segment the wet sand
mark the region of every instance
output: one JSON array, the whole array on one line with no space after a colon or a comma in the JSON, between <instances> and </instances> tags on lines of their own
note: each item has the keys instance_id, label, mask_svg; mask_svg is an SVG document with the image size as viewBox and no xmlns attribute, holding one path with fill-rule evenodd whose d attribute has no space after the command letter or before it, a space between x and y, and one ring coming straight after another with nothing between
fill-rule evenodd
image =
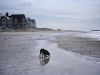
<instances>
[{"instance_id":1,"label":"wet sand","mask_svg":"<svg viewBox=\"0 0 100 75\"><path fill-rule=\"evenodd\" d=\"M34 32L0 32L0 47L8 45L10 46L9 43L13 44L11 43L13 43L15 44L16 42L14 43L15 40L16 41L20 40L18 41L21 42L19 37L19 39L15 39L16 38L19 36L21 36L21 37L24 41L25 43L25 40L29 39L30 37L29 38L30 35L35 36L49 35L55 37L55 40L50 40L53 42L57 43L59 47L64 49L68 51L70 51L81 54L82 55L90 56L91 57L100 58L100 40L98 40L96 39L83 37L73 36L73 34L71 35L65 34L68 32L75 32L73 31L43 31L39 32L41 31L38 31ZM34 37L34 40L31 41L35 41L40 39L41 41L41 38ZM74 34L78 33L76 34L85 33L87 32L82 32L75 31L76 33ZM46 37L45 39L47 39Z\"/></svg>"},{"instance_id":2,"label":"wet sand","mask_svg":"<svg viewBox=\"0 0 100 75\"><path fill-rule=\"evenodd\" d=\"M90 56L91 57L100 58L100 40L95 39L91 38L81 37L69 35L58 35L57 37L56 35L56 40L54 42L58 43L59 47L64 49L67 50L78 53L82 55Z\"/></svg>"},{"instance_id":3,"label":"wet sand","mask_svg":"<svg viewBox=\"0 0 100 75\"><path fill-rule=\"evenodd\" d=\"M86 38L82 38L73 36L69 35L71 36L64 35L67 33L61 32L56 32L53 31L49 32L1 32L0 35L0 75L37 75L100 75L100 64L91 63L91 62L80 58L75 56L69 52L65 51L68 50L79 53L79 54L88 55L92 52L94 53L94 49L96 48L95 52L97 52L98 48L100 51L99 41L91 39ZM42 60L44 59L39 59L39 53L41 48L44 48L48 50L51 54L50 59ZM84 49L86 50L87 49L92 51L85 51L84 53ZM99 55L96 54L96 57L99 58ZM54 35L57 38L55 39L54 40ZM95 55L90 54L94 57L93 55ZM91 47L92 49L92 50L90 49ZM63 48L65 49L60 49ZM83 51L82 53L80 52ZM50 42L51 41L53 42ZM55 42L57 43L54 43Z\"/></svg>"}]
</instances>

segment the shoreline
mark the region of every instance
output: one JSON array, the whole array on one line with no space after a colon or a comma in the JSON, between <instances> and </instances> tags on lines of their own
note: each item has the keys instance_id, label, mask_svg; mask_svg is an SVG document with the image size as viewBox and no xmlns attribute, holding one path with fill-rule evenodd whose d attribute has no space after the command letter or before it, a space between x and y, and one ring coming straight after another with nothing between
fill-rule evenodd
<instances>
[{"instance_id":1,"label":"shoreline","mask_svg":"<svg viewBox=\"0 0 100 75\"><path fill-rule=\"evenodd\" d=\"M100 75L100 70L99 72L100 67L100 63L93 60L94 61L88 60L86 59L87 57L84 59L82 55L81 54L79 58L77 53L77 55L72 54L76 52L71 53L69 50L69 52L64 49L59 48L57 43L51 42L53 40L57 40L54 38L56 35L56 39L59 35L59 39L56 41L58 41L63 44L65 42L67 41L67 44L71 43L71 46L75 46L72 41L74 40L74 39L78 39L74 42L77 44L79 44L80 41L77 40L81 40L81 41L83 40L77 37L71 36L74 32L72 32L71 32L72 34L69 36L61 36L67 34L66 32L31 32L3 32L5 33L0 33L0 66L0 75L20 75L33 75L33 72L36 75L48 75L46 74L53 75L71 75L75 73L77 75L77 74L82 75L92 75L97 74L95 75ZM43 48L47 49L50 53L50 59L48 60L44 58L43 59L39 59L40 49ZM77 34L82 32L75 32L75 33ZM70 34L71 33L69 32L68 34ZM71 39L73 38L73 40ZM68 40L69 38L69 42ZM61 45L63 46L65 45ZM80 50L81 52L81 49Z\"/></svg>"},{"instance_id":2,"label":"shoreline","mask_svg":"<svg viewBox=\"0 0 100 75\"><path fill-rule=\"evenodd\" d=\"M44 31L57 31L64 32L62 31L67 32L89 32L87 31L74 30L63 30L57 29L57 30L49 28L21 28L19 29L0 29L0 32L34 32L41 31L39 32Z\"/></svg>"},{"instance_id":3,"label":"shoreline","mask_svg":"<svg viewBox=\"0 0 100 75\"><path fill-rule=\"evenodd\" d=\"M25 34L26 35L27 34L32 35L30 34L35 35L48 35L46 34L50 35L48 34L52 35L53 33L57 35L54 35L52 36L56 38L52 40L49 40L56 43L57 43L59 47L68 51L69 51L83 55L84 55L95 58L99 58L100 60L100 40L94 39L95 38L90 38L78 36L74 36L69 34L69 35L65 33L70 32L76 32L74 31L55 31L49 30L51 31L38 31L30 32L32 31L28 32L19 32L21 31L17 32L0 32L0 37L3 36L6 38L8 37L9 39L9 35L20 35ZM86 33L88 32L84 32L76 31L77 35L79 33ZM6 36L7 37L4 36L5 34Z\"/></svg>"},{"instance_id":4,"label":"shoreline","mask_svg":"<svg viewBox=\"0 0 100 75\"><path fill-rule=\"evenodd\" d=\"M94 39L92 38L82 37L67 35L59 35L54 37L57 39L53 40L53 42L57 43L59 47L68 51L74 52L79 54L84 55L95 58L100 59L100 40Z\"/></svg>"}]
</instances>

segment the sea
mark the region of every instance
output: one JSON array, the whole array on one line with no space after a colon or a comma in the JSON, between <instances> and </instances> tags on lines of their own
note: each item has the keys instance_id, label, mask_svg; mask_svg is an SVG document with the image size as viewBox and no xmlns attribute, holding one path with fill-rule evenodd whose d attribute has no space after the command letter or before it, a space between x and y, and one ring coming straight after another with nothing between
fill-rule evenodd
<instances>
[{"instance_id":1,"label":"sea","mask_svg":"<svg viewBox=\"0 0 100 75\"><path fill-rule=\"evenodd\" d=\"M100 31L88 31L87 33L79 34L79 36L84 37L92 38L100 40Z\"/></svg>"}]
</instances>

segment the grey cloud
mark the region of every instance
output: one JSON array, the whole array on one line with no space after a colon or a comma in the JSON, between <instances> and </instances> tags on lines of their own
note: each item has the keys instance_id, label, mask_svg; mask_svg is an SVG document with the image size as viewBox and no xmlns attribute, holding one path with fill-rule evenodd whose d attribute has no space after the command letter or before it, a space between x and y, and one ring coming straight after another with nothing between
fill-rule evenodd
<instances>
[{"instance_id":1,"label":"grey cloud","mask_svg":"<svg viewBox=\"0 0 100 75\"><path fill-rule=\"evenodd\" d=\"M30 6L34 4L31 2L23 1L25 2L21 2L20 5L23 6Z\"/></svg>"},{"instance_id":2,"label":"grey cloud","mask_svg":"<svg viewBox=\"0 0 100 75\"><path fill-rule=\"evenodd\" d=\"M75 15L77 13L67 12L62 12L59 14L65 14L63 15L69 14L67 15L72 14L70 15Z\"/></svg>"},{"instance_id":3,"label":"grey cloud","mask_svg":"<svg viewBox=\"0 0 100 75\"><path fill-rule=\"evenodd\" d=\"M57 12L55 11L43 10L45 11L40 11L43 12Z\"/></svg>"}]
</instances>

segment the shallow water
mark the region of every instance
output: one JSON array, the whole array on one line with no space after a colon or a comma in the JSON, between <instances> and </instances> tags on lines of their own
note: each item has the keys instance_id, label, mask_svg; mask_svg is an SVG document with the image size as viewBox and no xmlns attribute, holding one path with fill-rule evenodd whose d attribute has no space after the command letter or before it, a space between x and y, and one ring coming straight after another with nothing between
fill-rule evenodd
<instances>
[{"instance_id":1,"label":"shallow water","mask_svg":"<svg viewBox=\"0 0 100 75\"><path fill-rule=\"evenodd\" d=\"M46 42L48 41L43 40L41 41L40 39L38 42L37 40L38 46L36 47L39 51L40 48L44 48L48 50L51 54L50 61L48 62L49 63L43 66L44 68L45 66L44 75L46 72L51 75L56 75L54 74L59 75L98 75L100 74L99 69L100 71L100 66L97 65L92 63L91 62L80 58L75 56L72 54L64 50L59 48L56 43Z\"/></svg>"},{"instance_id":2,"label":"shallow water","mask_svg":"<svg viewBox=\"0 0 100 75\"><path fill-rule=\"evenodd\" d=\"M83 37L88 37L98 39L100 40L100 31L91 31L91 32L83 34L80 35Z\"/></svg>"},{"instance_id":3,"label":"shallow water","mask_svg":"<svg viewBox=\"0 0 100 75\"><path fill-rule=\"evenodd\" d=\"M24 35L26 34L21 34L21 37L20 35L10 36L12 35L6 36L6 35L1 37L0 40L1 38L2 43L0 43L0 75L100 75L100 65L95 64L90 61L88 61L80 57L77 57L73 54L67 51L60 48L59 48L57 44L52 42L48 42L55 37L51 37L56 34L41 34L32 34ZM51 54L50 59L39 59L39 53L41 48L43 48L47 49L50 53ZM6 44L7 43L9 44Z\"/></svg>"}]
</instances>

